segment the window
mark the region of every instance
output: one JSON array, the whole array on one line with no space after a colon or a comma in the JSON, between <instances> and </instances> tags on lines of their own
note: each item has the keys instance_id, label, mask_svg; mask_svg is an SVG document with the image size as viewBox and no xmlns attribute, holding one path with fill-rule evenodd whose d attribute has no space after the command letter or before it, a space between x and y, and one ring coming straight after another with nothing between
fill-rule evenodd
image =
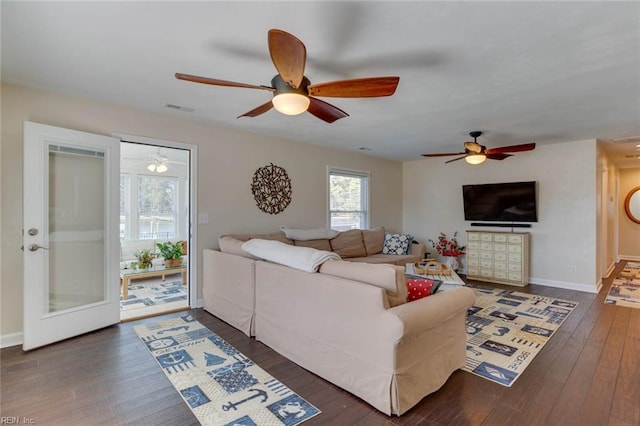
<instances>
[{"instance_id":1,"label":"window","mask_svg":"<svg viewBox=\"0 0 640 426\"><path fill-rule=\"evenodd\" d=\"M369 173L365 172L336 169L329 169L329 206L330 228L342 231L352 229L369 229Z\"/></svg>"},{"instance_id":2,"label":"window","mask_svg":"<svg viewBox=\"0 0 640 426\"><path fill-rule=\"evenodd\" d=\"M179 179L170 177L142 176L132 177L126 174L120 174L120 240L127 240L172 239L180 236L178 231L179 227L179 202L178 191Z\"/></svg>"},{"instance_id":3,"label":"window","mask_svg":"<svg viewBox=\"0 0 640 426\"><path fill-rule=\"evenodd\" d=\"M169 177L145 176L138 177L138 237L140 240L151 239L157 239L168 240L177 237L178 186L178 179Z\"/></svg>"}]
</instances>

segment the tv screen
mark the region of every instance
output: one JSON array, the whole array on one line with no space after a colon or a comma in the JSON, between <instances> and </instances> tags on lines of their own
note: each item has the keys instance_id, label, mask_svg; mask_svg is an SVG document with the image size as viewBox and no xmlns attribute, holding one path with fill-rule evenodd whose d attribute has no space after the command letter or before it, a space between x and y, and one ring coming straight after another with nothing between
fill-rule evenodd
<instances>
[{"instance_id":1,"label":"tv screen","mask_svg":"<svg viewBox=\"0 0 640 426\"><path fill-rule=\"evenodd\" d=\"M536 181L518 182L469 185L463 185L463 196L465 220L472 221L500 221L523 222L537 222L536 187Z\"/></svg>"}]
</instances>

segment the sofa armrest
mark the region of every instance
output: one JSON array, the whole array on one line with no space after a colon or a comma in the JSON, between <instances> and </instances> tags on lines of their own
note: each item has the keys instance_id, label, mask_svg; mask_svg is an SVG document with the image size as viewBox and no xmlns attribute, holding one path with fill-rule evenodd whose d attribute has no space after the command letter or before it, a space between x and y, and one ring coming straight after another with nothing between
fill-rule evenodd
<instances>
[{"instance_id":1,"label":"sofa armrest","mask_svg":"<svg viewBox=\"0 0 640 426\"><path fill-rule=\"evenodd\" d=\"M388 300L390 306L394 306L406 303L408 295L405 276L405 267L389 264L372 264L364 262L353 262L346 260L330 260L321 265L319 272L325 274L356 281L380 287L386 290Z\"/></svg>"},{"instance_id":2,"label":"sofa armrest","mask_svg":"<svg viewBox=\"0 0 640 426\"><path fill-rule=\"evenodd\" d=\"M465 311L475 303L475 294L470 288L463 287L450 290L442 291L428 297L417 300L391 308L389 312L398 317L404 325L405 333L404 337L417 336L429 329L437 327L442 323L447 321Z\"/></svg>"}]
</instances>

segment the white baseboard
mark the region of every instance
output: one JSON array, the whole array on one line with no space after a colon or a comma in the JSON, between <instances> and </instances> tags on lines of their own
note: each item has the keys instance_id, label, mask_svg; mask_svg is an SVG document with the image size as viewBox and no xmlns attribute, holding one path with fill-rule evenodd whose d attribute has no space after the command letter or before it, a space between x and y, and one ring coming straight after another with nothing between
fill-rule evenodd
<instances>
[{"instance_id":1,"label":"white baseboard","mask_svg":"<svg viewBox=\"0 0 640 426\"><path fill-rule=\"evenodd\" d=\"M0 348L2 348L20 345L23 343L23 336L22 332L17 332L19 333L14 333L0 336Z\"/></svg>"},{"instance_id":2,"label":"white baseboard","mask_svg":"<svg viewBox=\"0 0 640 426\"><path fill-rule=\"evenodd\" d=\"M529 282L531 284L541 285L551 287L585 292L592 293L598 293L602 286L602 282L597 283L593 284L589 284L569 282L550 280L535 278L530 277Z\"/></svg>"}]
</instances>

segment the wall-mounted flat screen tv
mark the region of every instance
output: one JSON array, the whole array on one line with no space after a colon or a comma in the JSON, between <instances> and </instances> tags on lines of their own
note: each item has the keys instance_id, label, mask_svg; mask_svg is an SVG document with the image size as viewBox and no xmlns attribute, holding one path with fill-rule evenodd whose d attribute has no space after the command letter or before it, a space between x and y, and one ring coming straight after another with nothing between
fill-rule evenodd
<instances>
[{"instance_id":1,"label":"wall-mounted flat screen tv","mask_svg":"<svg viewBox=\"0 0 640 426\"><path fill-rule=\"evenodd\" d=\"M528 182L517 182L467 185L463 185L463 196L465 220L472 221L484 221L537 222L536 181Z\"/></svg>"}]
</instances>

